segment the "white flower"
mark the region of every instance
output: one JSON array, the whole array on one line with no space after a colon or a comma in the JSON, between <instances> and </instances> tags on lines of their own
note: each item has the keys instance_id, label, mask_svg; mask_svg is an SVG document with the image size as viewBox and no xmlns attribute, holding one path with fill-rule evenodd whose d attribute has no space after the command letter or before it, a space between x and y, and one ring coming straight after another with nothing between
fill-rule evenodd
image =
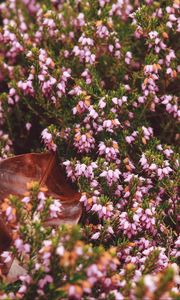
<instances>
[{"instance_id":1,"label":"white flower","mask_svg":"<svg viewBox=\"0 0 180 300\"><path fill-rule=\"evenodd\" d=\"M100 234L100 232L96 232L96 233L92 235L91 239L96 240L99 238Z\"/></svg>"},{"instance_id":2,"label":"white flower","mask_svg":"<svg viewBox=\"0 0 180 300\"><path fill-rule=\"evenodd\" d=\"M63 256L64 254L64 252L65 250L63 245L59 245L56 250L56 254L60 256Z\"/></svg>"}]
</instances>

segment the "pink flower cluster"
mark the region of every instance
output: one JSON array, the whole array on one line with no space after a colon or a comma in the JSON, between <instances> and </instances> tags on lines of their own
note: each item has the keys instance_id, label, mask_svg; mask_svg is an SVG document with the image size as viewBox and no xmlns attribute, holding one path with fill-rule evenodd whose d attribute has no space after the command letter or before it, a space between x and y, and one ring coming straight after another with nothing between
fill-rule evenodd
<instances>
[{"instance_id":1,"label":"pink flower cluster","mask_svg":"<svg viewBox=\"0 0 180 300\"><path fill-rule=\"evenodd\" d=\"M0 4L1 23L0 28L0 112L0 159L5 159L11 152L14 145L15 152L21 152L22 146L27 151L26 145L33 144L30 150L41 149L38 145L42 141L46 150L56 152L61 166L65 169L68 179L74 183L81 194L80 201L83 207L83 215L80 222L84 242L91 241L92 246L77 245L72 249L73 242L77 234L60 237L62 228L47 233L44 228L38 235L45 238L38 250L34 274L38 273L35 299L48 297L58 282L63 286L63 292L58 285L57 291L59 299L138 299L153 299L153 293L160 295L159 299L174 299L167 294L173 292L171 288L162 295L159 290L167 267L173 262L177 263L179 241L177 229L178 220L179 152L178 148L180 111L178 104L178 82L180 74L179 55L177 42L180 29L179 14L179 1L128 0L66 1L7 0ZM47 199L41 190L37 196L37 206L32 218L34 223L40 224L40 215L46 211ZM33 250L19 235L14 244L18 255L28 258ZM61 213L62 206L55 198L47 209L50 218L57 218ZM21 298L25 297L32 280L25 276L18 292ZM4 215L8 222L13 222L15 218L13 209L9 204ZM100 253L104 246L108 251L101 261L93 258L90 264L86 265L95 254ZM22 203L30 206L30 196L25 194ZM58 261L62 270L57 274L53 270ZM2 257L8 262L10 257L7 251ZM138 289L138 280L142 282L142 290ZM177 278L170 281L176 286ZM172 268L176 275L176 265ZM109 258L112 251L114 259ZM77 280L75 273L80 274Z\"/></svg>"}]
</instances>

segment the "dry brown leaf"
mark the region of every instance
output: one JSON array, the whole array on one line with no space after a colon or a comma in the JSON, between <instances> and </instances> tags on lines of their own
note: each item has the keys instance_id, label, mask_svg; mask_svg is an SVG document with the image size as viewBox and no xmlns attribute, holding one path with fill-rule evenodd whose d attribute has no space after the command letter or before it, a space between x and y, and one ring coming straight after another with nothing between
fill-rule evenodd
<instances>
[{"instance_id":1,"label":"dry brown leaf","mask_svg":"<svg viewBox=\"0 0 180 300\"><path fill-rule=\"evenodd\" d=\"M14 259L12 262L12 263L7 274L7 276L6 276L4 281L8 283L12 283L18 280L19 276L23 276L28 274L27 273L26 269L21 266L17 259Z\"/></svg>"},{"instance_id":2,"label":"dry brown leaf","mask_svg":"<svg viewBox=\"0 0 180 300\"><path fill-rule=\"evenodd\" d=\"M0 218L0 253L4 251L8 248L9 248L12 242L12 238L10 233L6 226L5 226L3 221Z\"/></svg>"},{"instance_id":3,"label":"dry brown leaf","mask_svg":"<svg viewBox=\"0 0 180 300\"><path fill-rule=\"evenodd\" d=\"M82 211L81 205L79 201L80 197L80 193L77 192L68 181L63 170L57 163L54 154L50 153L32 153L28 154L20 155L0 161L0 202L11 194L22 197L27 191L27 184L32 181L38 181L41 187L46 187L48 191L47 194L60 201L62 205L62 212L59 219L47 219L44 225L57 225L65 223L76 224L80 219ZM10 235L6 227L1 219L0 226L0 252L7 248L8 248L11 240Z\"/></svg>"}]
</instances>

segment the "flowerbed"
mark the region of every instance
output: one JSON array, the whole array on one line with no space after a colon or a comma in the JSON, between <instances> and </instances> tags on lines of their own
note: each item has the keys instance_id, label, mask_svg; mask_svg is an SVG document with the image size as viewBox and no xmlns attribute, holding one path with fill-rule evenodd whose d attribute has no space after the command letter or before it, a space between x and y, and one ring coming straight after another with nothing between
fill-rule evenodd
<instances>
[{"instance_id":1,"label":"flowerbed","mask_svg":"<svg viewBox=\"0 0 180 300\"><path fill-rule=\"evenodd\" d=\"M178 286L179 282L177 260L179 255L178 248L180 244L178 233L179 137L178 128L180 116L178 105L179 54L178 35L180 31L178 13L180 5L178 0L171 1L87 0L62 1L8 0L0 4L1 25L0 36L0 79L1 83L0 106L0 149L1 159L20 153L46 150L56 152L61 165L66 171L67 176L77 187L81 194L80 201L83 207L83 214L78 226L62 226L57 229L46 227L43 222L49 213L58 218L61 208L56 200L46 195L46 190L34 182L29 185L27 194L21 199L12 195L1 203L1 215L13 229L14 245L0 255L6 265L13 254L27 271L15 282L10 284L2 273L0 285L0 299L138 299L178 299Z\"/></svg>"}]
</instances>

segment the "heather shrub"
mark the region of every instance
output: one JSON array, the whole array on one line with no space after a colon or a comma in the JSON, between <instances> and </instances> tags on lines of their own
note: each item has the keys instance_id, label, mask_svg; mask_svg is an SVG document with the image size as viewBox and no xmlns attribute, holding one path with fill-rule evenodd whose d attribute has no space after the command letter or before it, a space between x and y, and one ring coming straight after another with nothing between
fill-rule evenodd
<instances>
[{"instance_id":1,"label":"heather shrub","mask_svg":"<svg viewBox=\"0 0 180 300\"><path fill-rule=\"evenodd\" d=\"M26 274L22 275L16 283L8 284L3 274L0 286L0 299L133 299L155 300L162 299L178 299L178 286L179 282L177 260L179 256L178 214L179 158L179 130L180 111L178 107L178 89L180 68L178 39L180 31L178 13L180 6L179 0L154 1L106 0L72 0L67 1L49 0L7 0L0 4L1 25L0 30L0 126L0 158L3 159L14 154L47 151L56 152L59 163L66 171L67 178L75 184L80 192L83 214L78 226L62 226L57 229L45 227L43 221L52 208L51 204L56 205L55 199L46 196L46 191L34 183L30 185L28 195L21 199L10 195L1 205L1 215L14 227L14 244L9 250L1 254L6 264L12 255L26 268Z\"/></svg>"}]
</instances>

